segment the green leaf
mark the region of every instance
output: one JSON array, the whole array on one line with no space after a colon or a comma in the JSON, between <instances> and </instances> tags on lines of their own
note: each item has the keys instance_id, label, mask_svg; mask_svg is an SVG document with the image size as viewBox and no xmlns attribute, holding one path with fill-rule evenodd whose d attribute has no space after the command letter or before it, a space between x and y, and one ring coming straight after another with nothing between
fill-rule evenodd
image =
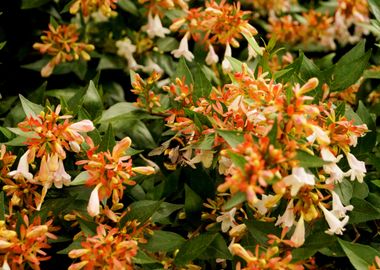
<instances>
[{"instance_id":1,"label":"green leaf","mask_svg":"<svg viewBox=\"0 0 380 270\"><path fill-rule=\"evenodd\" d=\"M99 113L103 111L103 108L102 99L92 80L91 80L84 96L84 100L83 105L93 118L95 118Z\"/></svg>"},{"instance_id":2,"label":"green leaf","mask_svg":"<svg viewBox=\"0 0 380 270\"><path fill-rule=\"evenodd\" d=\"M370 203L362 199L356 198L355 197L351 199L351 203L354 207L352 212L348 215L350 216L349 223L351 224L355 224L364 222L372 220L380 219L380 209L379 209L375 207Z\"/></svg>"},{"instance_id":3,"label":"green leaf","mask_svg":"<svg viewBox=\"0 0 380 270\"><path fill-rule=\"evenodd\" d=\"M2 41L4 42L0 42L0 50L2 50L6 44L8 42L6 41Z\"/></svg>"},{"instance_id":4,"label":"green leaf","mask_svg":"<svg viewBox=\"0 0 380 270\"><path fill-rule=\"evenodd\" d=\"M267 234L271 234L280 235L280 230L279 228L274 226L274 223L264 222L256 220L250 220L245 222L249 232L256 242L258 244L262 245L266 245L268 240Z\"/></svg>"},{"instance_id":5,"label":"green leaf","mask_svg":"<svg viewBox=\"0 0 380 270\"><path fill-rule=\"evenodd\" d=\"M149 238L147 243L143 245L141 245L142 247L150 252L172 252L179 248L180 246L186 242L186 240L181 236L175 233L166 231L165 231L158 230L153 232L153 235Z\"/></svg>"},{"instance_id":6,"label":"green leaf","mask_svg":"<svg viewBox=\"0 0 380 270\"><path fill-rule=\"evenodd\" d=\"M130 122L125 121L124 124L128 128L127 133L131 138L133 143L137 145L139 149L152 149L156 147L156 144L152 135L146 125L141 121L128 121Z\"/></svg>"},{"instance_id":7,"label":"green leaf","mask_svg":"<svg viewBox=\"0 0 380 270\"><path fill-rule=\"evenodd\" d=\"M86 235L88 236L92 236L96 234L96 231L98 224L94 222L89 221L79 218L77 218L78 221L82 232Z\"/></svg>"},{"instance_id":8,"label":"green leaf","mask_svg":"<svg viewBox=\"0 0 380 270\"><path fill-rule=\"evenodd\" d=\"M112 124L110 123L106 132L104 135L100 144L99 151L105 151L109 150L112 152L113 147L116 145L115 136L112 126Z\"/></svg>"},{"instance_id":9,"label":"green leaf","mask_svg":"<svg viewBox=\"0 0 380 270\"><path fill-rule=\"evenodd\" d=\"M78 239L78 240L73 241L70 245L63 249L57 252L57 254L67 254L72 250L76 249L80 249L82 248L81 243L83 241L82 239Z\"/></svg>"},{"instance_id":10,"label":"green leaf","mask_svg":"<svg viewBox=\"0 0 380 270\"><path fill-rule=\"evenodd\" d=\"M375 147L376 143L377 135L376 128L376 124L374 120L365 106L362 101L359 101L359 105L357 110L356 113L367 126L370 132L366 133L366 134L364 138L359 138L357 147L357 151L360 153L364 153L368 152L369 149L373 149Z\"/></svg>"},{"instance_id":11,"label":"green leaf","mask_svg":"<svg viewBox=\"0 0 380 270\"><path fill-rule=\"evenodd\" d=\"M334 190L338 195L344 205L348 205L349 204L353 194L353 186L350 181L346 180L348 179L343 179L343 181L339 183L336 184Z\"/></svg>"},{"instance_id":12,"label":"green leaf","mask_svg":"<svg viewBox=\"0 0 380 270\"><path fill-rule=\"evenodd\" d=\"M233 131L227 130L218 130L220 129L216 130L217 134L221 136L231 147L236 147L244 141L244 136L242 132Z\"/></svg>"},{"instance_id":13,"label":"green leaf","mask_svg":"<svg viewBox=\"0 0 380 270\"><path fill-rule=\"evenodd\" d=\"M173 213L174 212L184 207L184 205L180 204L174 204L166 202L162 202L160 206L156 212L152 215L152 218L153 222L160 222L160 220L167 217Z\"/></svg>"},{"instance_id":14,"label":"green leaf","mask_svg":"<svg viewBox=\"0 0 380 270\"><path fill-rule=\"evenodd\" d=\"M136 6L133 1L127 0L121 0L117 1L117 3L122 9L134 15L138 15L138 10Z\"/></svg>"},{"instance_id":15,"label":"green leaf","mask_svg":"<svg viewBox=\"0 0 380 270\"><path fill-rule=\"evenodd\" d=\"M312 234L308 237L306 238L305 243L304 245L299 248L294 249L292 252L293 260L296 261L303 260L311 257L318 251L326 247L332 246L335 241L336 243L336 237L332 236L329 235L324 232L319 231Z\"/></svg>"},{"instance_id":16,"label":"green leaf","mask_svg":"<svg viewBox=\"0 0 380 270\"><path fill-rule=\"evenodd\" d=\"M205 233L204 233L185 242L181 247L174 261L175 265L182 266L193 260L197 258L202 254L204 253L204 252L214 240L217 236L217 234Z\"/></svg>"},{"instance_id":17,"label":"green leaf","mask_svg":"<svg viewBox=\"0 0 380 270\"><path fill-rule=\"evenodd\" d=\"M39 7L51 1L52 0L22 0L21 7L21 9L30 9Z\"/></svg>"},{"instance_id":18,"label":"green leaf","mask_svg":"<svg viewBox=\"0 0 380 270\"><path fill-rule=\"evenodd\" d=\"M44 108L40 105L34 103L30 101L20 94L19 93L20 102L21 100L22 107L27 117L33 116L35 118L42 112L40 111L44 111Z\"/></svg>"},{"instance_id":19,"label":"green leaf","mask_svg":"<svg viewBox=\"0 0 380 270\"><path fill-rule=\"evenodd\" d=\"M162 202L158 201L145 200L141 200L133 203L128 206L132 210L126 214L120 221L121 227L128 221L133 220L137 220L143 224L146 221L158 210Z\"/></svg>"},{"instance_id":20,"label":"green leaf","mask_svg":"<svg viewBox=\"0 0 380 270\"><path fill-rule=\"evenodd\" d=\"M199 141L195 144L194 143L193 148L198 149L207 150L211 150L213 147L214 142L215 138L215 134L208 134L204 136L204 138Z\"/></svg>"},{"instance_id":21,"label":"green leaf","mask_svg":"<svg viewBox=\"0 0 380 270\"><path fill-rule=\"evenodd\" d=\"M182 56L177 66L176 73L175 72L176 77L182 80L183 79L185 79L185 84L190 85L194 85L194 80L192 74L189 69L184 58Z\"/></svg>"},{"instance_id":22,"label":"green leaf","mask_svg":"<svg viewBox=\"0 0 380 270\"><path fill-rule=\"evenodd\" d=\"M237 192L225 203L223 207L225 210L229 210L231 209L237 205L242 203L246 201L246 194L242 192Z\"/></svg>"},{"instance_id":23,"label":"green leaf","mask_svg":"<svg viewBox=\"0 0 380 270\"><path fill-rule=\"evenodd\" d=\"M185 211L190 213L200 211L200 210L202 206L202 202L203 202L200 196L192 190L189 186L185 184Z\"/></svg>"},{"instance_id":24,"label":"green leaf","mask_svg":"<svg viewBox=\"0 0 380 270\"><path fill-rule=\"evenodd\" d=\"M370 9L372 13L379 22L380 20L380 0L368 0L369 6Z\"/></svg>"},{"instance_id":25,"label":"green leaf","mask_svg":"<svg viewBox=\"0 0 380 270\"><path fill-rule=\"evenodd\" d=\"M352 264L355 268L355 269L360 270L368 269L370 265L372 265L376 256L380 256L380 252L373 248L369 246L355 243L348 242L341 239L338 239L338 241L344 251Z\"/></svg>"},{"instance_id":26,"label":"green leaf","mask_svg":"<svg viewBox=\"0 0 380 270\"><path fill-rule=\"evenodd\" d=\"M242 72L242 69L243 63L235 58L228 56L226 56L227 59L230 63L232 67L232 70L235 72Z\"/></svg>"},{"instance_id":27,"label":"green leaf","mask_svg":"<svg viewBox=\"0 0 380 270\"><path fill-rule=\"evenodd\" d=\"M245 164L247 163L247 160L241 155L233 152L229 150L228 153L228 155L234 164L240 168L244 171Z\"/></svg>"},{"instance_id":28,"label":"green leaf","mask_svg":"<svg viewBox=\"0 0 380 270\"><path fill-rule=\"evenodd\" d=\"M138 250L137 254L132 259L134 263L139 264L149 264L160 263L157 260L149 256L144 252L142 250Z\"/></svg>"},{"instance_id":29,"label":"green leaf","mask_svg":"<svg viewBox=\"0 0 380 270\"><path fill-rule=\"evenodd\" d=\"M196 102L201 98L208 98L212 88L212 86L209 80L207 79L199 65L197 65L193 75L196 79L194 82L193 98L194 102Z\"/></svg>"},{"instance_id":30,"label":"green leaf","mask_svg":"<svg viewBox=\"0 0 380 270\"><path fill-rule=\"evenodd\" d=\"M230 252L224 239L221 234L218 233L213 241L207 248L200 256L199 259L207 259L205 260L214 259L218 259L216 258L231 260L232 258L231 252Z\"/></svg>"},{"instance_id":31,"label":"green leaf","mask_svg":"<svg viewBox=\"0 0 380 270\"><path fill-rule=\"evenodd\" d=\"M331 84L331 91L340 91L345 89L357 82L361 76L368 65L368 62L371 55L371 51L365 52L365 43L363 40L359 43L339 60L334 67Z\"/></svg>"},{"instance_id":32,"label":"green leaf","mask_svg":"<svg viewBox=\"0 0 380 270\"><path fill-rule=\"evenodd\" d=\"M309 168L316 168L321 167L326 163L321 158L310 154L304 151L298 149L296 159L299 160L300 164L300 167Z\"/></svg>"},{"instance_id":33,"label":"green leaf","mask_svg":"<svg viewBox=\"0 0 380 270\"><path fill-rule=\"evenodd\" d=\"M83 185L84 185L89 178L90 176L88 172L86 171L82 171L84 172L81 172L71 181L70 186Z\"/></svg>"},{"instance_id":34,"label":"green leaf","mask_svg":"<svg viewBox=\"0 0 380 270\"><path fill-rule=\"evenodd\" d=\"M359 125L363 124L363 122L359 116L352 110L351 106L350 106L347 104L346 103L345 110L345 116L346 116L348 120L353 120L353 122L355 125Z\"/></svg>"},{"instance_id":35,"label":"green leaf","mask_svg":"<svg viewBox=\"0 0 380 270\"><path fill-rule=\"evenodd\" d=\"M271 144L274 145L277 141L277 128L278 130L277 121L277 117L275 117L273 125L267 136L269 139Z\"/></svg>"},{"instance_id":36,"label":"green leaf","mask_svg":"<svg viewBox=\"0 0 380 270\"><path fill-rule=\"evenodd\" d=\"M166 38L162 38L158 39L156 44L160 50L160 51L167 52L171 51L177 48L178 48L179 44L177 40L178 39L176 39L172 37L164 37Z\"/></svg>"},{"instance_id":37,"label":"green leaf","mask_svg":"<svg viewBox=\"0 0 380 270\"><path fill-rule=\"evenodd\" d=\"M353 196L355 198L364 199L368 196L369 192L369 190L368 186L365 182L361 183L358 182L358 181L355 181L351 182L353 186L353 191L354 189Z\"/></svg>"},{"instance_id":38,"label":"green leaf","mask_svg":"<svg viewBox=\"0 0 380 270\"><path fill-rule=\"evenodd\" d=\"M102 112L102 114L100 118L97 122L102 123L104 123L117 120L122 119L128 118L129 115L132 118L130 113L139 110L139 108L134 105L132 104L134 103L125 102L121 102L113 105L106 110Z\"/></svg>"}]
</instances>

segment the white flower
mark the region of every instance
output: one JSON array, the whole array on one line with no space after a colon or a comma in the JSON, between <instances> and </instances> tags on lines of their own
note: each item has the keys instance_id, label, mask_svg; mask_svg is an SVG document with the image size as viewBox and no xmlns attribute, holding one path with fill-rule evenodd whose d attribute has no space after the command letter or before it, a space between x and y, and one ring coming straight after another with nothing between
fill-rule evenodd
<instances>
[{"instance_id":1,"label":"white flower","mask_svg":"<svg viewBox=\"0 0 380 270\"><path fill-rule=\"evenodd\" d=\"M319 206L322 210L324 214L326 220L330 228L326 231L325 230L326 233L331 235L336 234L342 235L345 230L344 226L348 223L349 217L350 216L345 216L343 220L341 221L331 212L326 209L322 204L319 204Z\"/></svg>"},{"instance_id":2,"label":"white flower","mask_svg":"<svg viewBox=\"0 0 380 270\"><path fill-rule=\"evenodd\" d=\"M311 135L307 137L307 140L312 143L314 143L315 139L321 145L326 145L330 144L330 139L327 133L323 129L318 126L314 125L310 125L310 127L313 131L313 133Z\"/></svg>"},{"instance_id":3,"label":"white flower","mask_svg":"<svg viewBox=\"0 0 380 270\"><path fill-rule=\"evenodd\" d=\"M131 57L136 50L136 46L133 44L129 38L124 38L124 39L116 41L116 43L115 44L118 50L117 49L117 54L127 59Z\"/></svg>"},{"instance_id":4,"label":"white flower","mask_svg":"<svg viewBox=\"0 0 380 270\"><path fill-rule=\"evenodd\" d=\"M90 216L93 217L99 214L100 210L99 212L100 205L98 191L101 186L101 184L98 184L91 193L89 201L87 208L87 210Z\"/></svg>"},{"instance_id":5,"label":"white flower","mask_svg":"<svg viewBox=\"0 0 380 270\"><path fill-rule=\"evenodd\" d=\"M11 270L11 269L6 259L5 257L1 270Z\"/></svg>"},{"instance_id":6,"label":"white flower","mask_svg":"<svg viewBox=\"0 0 380 270\"><path fill-rule=\"evenodd\" d=\"M219 59L218 55L216 54L212 45L210 43L209 47L209 51L207 55L205 60L208 65L211 65L217 63Z\"/></svg>"},{"instance_id":7,"label":"white flower","mask_svg":"<svg viewBox=\"0 0 380 270\"><path fill-rule=\"evenodd\" d=\"M189 33L187 32L184 36L181 41L178 49L174 50L171 53L175 56L173 57L179 58L182 56L187 60L191 62L194 58L194 56L190 50L189 52L188 45L188 37Z\"/></svg>"},{"instance_id":8,"label":"white flower","mask_svg":"<svg viewBox=\"0 0 380 270\"><path fill-rule=\"evenodd\" d=\"M275 199L275 196L271 195L267 195L263 194L261 200L259 200L255 203L253 205L261 215L265 215L268 211L268 205L269 203L271 207L274 207L276 205L274 204L273 203Z\"/></svg>"},{"instance_id":9,"label":"white flower","mask_svg":"<svg viewBox=\"0 0 380 270\"><path fill-rule=\"evenodd\" d=\"M12 177L16 179L21 176L28 180L32 180L33 179L33 175L29 172L29 168L28 159L29 150L27 150L22 156L20 159L16 170L8 173L8 176Z\"/></svg>"},{"instance_id":10,"label":"white flower","mask_svg":"<svg viewBox=\"0 0 380 270\"><path fill-rule=\"evenodd\" d=\"M243 96L242 95L238 95L231 103L228 107L229 112L230 111L234 111L235 112L239 111L240 107L241 109L243 105L244 106L243 100L244 100Z\"/></svg>"},{"instance_id":11,"label":"white flower","mask_svg":"<svg viewBox=\"0 0 380 270\"><path fill-rule=\"evenodd\" d=\"M363 181L363 179L365 175L366 171L365 163L362 161L357 160L355 156L350 153L346 154L347 160L351 169L347 172L347 175L351 175L351 181L355 180L355 177L361 184Z\"/></svg>"},{"instance_id":12,"label":"white flower","mask_svg":"<svg viewBox=\"0 0 380 270\"><path fill-rule=\"evenodd\" d=\"M149 12L148 17L148 23L142 27L142 30L146 32L148 34L149 38L154 38L155 36L163 38L165 37L165 35L170 33L170 30L162 26L162 24L159 16L157 13L153 19L151 12Z\"/></svg>"},{"instance_id":13,"label":"white flower","mask_svg":"<svg viewBox=\"0 0 380 270\"><path fill-rule=\"evenodd\" d=\"M162 73L164 72L162 68L150 58L148 58L147 62L146 60L146 65L142 68L144 72L150 73L151 72L156 71L158 73Z\"/></svg>"},{"instance_id":14,"label":"white flower","mask_svg":"<svg viewBox=\"0 0 380 270\"><path fill-rule=\"evenodd\" d=\"M222 68L225 73L230 72L232 70L232 66L230 62L227 58L227 56L230 57L232 56L232 51L229 43L227 43L225 52L224 56L224 60L222 62Z\"/></svg>"},{"instance_id":15,"label":"white flower","mask_svg":"<svg viewBox=\"0 0 380 270\"><path fill-rule=\"evenodd\" d=\"M346 216L346 212L348 211L352 211L353 210L353 206L352 205L344 206L341 201L339 195L333 191L332 192L332 213L338 218L343 218Z\"/></svg>"},{"instance_id":16,"label":"white flower","mask_svg":"<svg viewBox=\"0 0 380 270\"><path fill-rule=\"evenodd\" d=\"M329 162L327 164L323 165L323 168L326 173L330 175L330 176L326 181L327 185L328 184L339 182L342 182L344 176L347 174L343 172L336 163L339 162L343 155L338 155L336 158L331 152L328 148L324 147L321 150L321 154L322 158L325 162Z\"/></svg>"},{"instance_id":17,"label":"white flower","mask_svg":"<svg viewBox=\"0 0 380 270\"><path fill-rule=\"evenodd\" d=\"M301 167L297 167L292 169L292 174L287 176L283 179L286 185L291 186L291 196L295 196L298 192L300 188L306 184L309 185L315 185L315 182L314 175L307 173L306 173L305 169Z\"/></svg>"},{"instance_id":18,"label":"white flower","mask_svg":"<svg viewBox=\"0 0 380 270\"><path fill-rule=\"evenodd\" d=\"M104 13L100 10L97 11L92 13L91 14L92 19L93 17L94 22L98 23L107 22L109 19L109 17L104 15Z\"/></svg>"},{"instance_id":19,"label":"white flower","mask_svg":"<svg viewBox=\"0 0 380 270\"><path fill-rule=\"evenodd\" d=\"M54 184L56 188L62 188L62 186L63 184L67 186L70 185L71 180L71 176L65 171L63 161L60 159L59 158L58 164L58 168L56 172L54 174Z\"/></svg>"},{"instance_id":20,"label":"white flower","mask_svg":"<svg viewBox=\"0 0 380 270\"><path fill-rule=\"evenodd\" d=\"M217 217L216 220L217 222L221 222L221 226L222 232L226 232L228 231L230 227L232 227L236 226L234 216L236 212L236 208L235 207L230 210L231 211L226 212L222 212L222 215Z\"/></svg>"},{"instance_id":21,"label":"white flower","mask_svg":"<svg viewBox=\"0 0 380 270\"><path fill-rule=\"evenodd\" d=\"M221 158L220 156L218 170L219 174L224 175L228 175L230 172L232 167L232 163L231 159L230 159L226 157L222 156Z\"/></svg>"},{"instance_id":22,"label":"white flower","mask_svg":"<svg viewBox=\"0 0 380 270\"><path fill-rule=\"evenodd\" d=\"M294 223L294 214L293 210L294 206L293 199L291 199L287 206L287 207L283 215L278 217L277 222L275 223L275 227L276 226L282 225L284 227L292 227Z\"/></svg>"},{"instance_id":23,"label":"white flower","mask_svg":"<svg viewBox=\"0 0 380 270\"><path fill-rule=\"evenodd\" d=\"M74 123L69 126L70 129L79 132L88 132L94 130L95 128L91 120L89 120L85 119L87 120L82 120L78 122Z\"/></svg>"},{"instance_id":24,"label":"white flower","mask_svg":"<svg viewBox=\"0 0 380 270\"><path fill-rule=\"evenodd\" d=\"M302 215L301 216L298 222L297 223L295 230L291 238L290 239L295 245L293 246L298 247L299 247L303 245L305 241L305 232L304 219Z\"/></svg>"}]
</instances>

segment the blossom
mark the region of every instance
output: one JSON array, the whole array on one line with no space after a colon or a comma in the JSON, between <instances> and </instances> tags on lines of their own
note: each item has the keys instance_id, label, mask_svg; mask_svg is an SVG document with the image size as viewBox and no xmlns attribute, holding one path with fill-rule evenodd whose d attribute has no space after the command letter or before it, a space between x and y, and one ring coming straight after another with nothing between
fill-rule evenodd
<instances>
[{"instance_id":1,"label":"blossom","mask_svg":"<svg viewBox=\"0 0 380 270\"><path fill-rule=\"evenodd\" d=\"M323 205L319 203L319 206L322 210L324 214L326 220L330 228L326 231L325 230L326 233L331 235L336 234L342 235L345 230L344 226L348 223L349 217L350 216L345 216L343 220L341 221L330 211L326 209Z\"/></svg>"},{"instance_id":2,"label":"blossom","mask_svg":"<svg viewBox=\"0 0 380 270\"><path fill-rule=\"evenodd\" d=\"M309 125L313 132L310 136L307 137L307 140L312 143L314 143L315 139L321 145L326 145L330 144L330 139L327 133L321 127L314 125Z\"/></svg>"},{"instance_id":3,"label":"blossom","mask_svg":"<svg viewBox=\"0 0 380 270\"><path fill-rule=\"evenodd\" d=\"M346 157L350 167L351 168L346 174L352 176L350 177L351 181L355 180L355 177L361 184L363 181L363 179L365 175L366 171L365 163L362 161L357 160L355 156L350 153L347 153Z\"/></svg>"},{"instance_id":4,"label":"blossom","mask_svg":"<svg viewBox=\"0 0 380 270\"><path fill-rule=\"evenodd\" d=\"M182 56L187 60L191 62L194 58L194 56L190 50L189 52L188 45L188 37L189 33L187 32L184 36L180 42L179 48L170 52L175 56L173 57L179 58Z\"/></svg>"},{"instance_id":5,"label":"blossom","mask_svg":"<svg viewBox=\"0 0 380 270\"><path fill-rule=\"evenodd\" d=\"M22 156L20 159L16 170L8 173L9 176L14 178L16 179L20 177L21 176L28 180L32 180L33 178L33 176L29 171L28 157L30 150L27 150Z\"/></svg>"},{"instance_id":6,"label":"blossom","mask_svg":"<svg viewBox=\"0 0 380 270\"><path fill-rule=\"evenodd\" d=\"M321 150L321 155L323 160L328 163L323 165L323 169L326 173L330 175L330 176L326 181L326 183L331 184L331 183L342 182L344 176L346 176L346 172L345 174L336 163L339 162L343 155L338 155L336 158L331 152L328 148L324 147Z\"/></svg>"},{"instance_id":7,"label":"blossom","mask_svg":"<svg viewBox=\"0 0 380 270\"><path fill-rule=\"evenodd\" d=\"M285 227L292 227L294 223L294 204L293 199L291 199L287 206L287 207L283 215L278 217L277 222L274 224L277 226L282 225Z\"/></svg>"},{"instance_id":8,"label":"blossom","mask_svg":"<svg viewBox=\"0 0 380 270\"><path fill-rule=\"evenodd\" d=\"M153 17L151 12L149 12L148 17L148 23L142 27L142 30L146 32L148 34L149 38L154 38L155 36L163 38L165 37L165 35L170 33L170 30L162 26L162 24L159 16L157 13L153 19Z\"/></svg>"},{"instance_id":9,"label":"blossom","mask_svg":"<svg viewBox=\"0 0 380 270\"><path fill-rule=\"evenodd\" d=\"M62 184L66 185L66 186L70 185L71 176L65 171L64 165L62 160L60 159L59 158L58 164L58 168L54 174L54 184L56 188L62 188Z\"/></svg>"},{"instance_id":10,"label":"blossom","mask_svg":"<svg viewBox=\"0 0 380 270\"><path fill-rule=\"evenodd\" d=\"M236 226L234 217L236 212L236 208L235 207L230 210L231 211L226 212L222 212L222 215L217 217L216 220L217 222L221 222L221 224L222 232L226 232L228 231L230 227L232 227Z\"/></svg>"},{"instance_id":11,"label":"blossom","mask_svg":"<svg viewBox=\"0 0 380 270\"><path fill-rule=\"evenodd\" d=\"M338 218L344 218L346 215L346 211L351 211L353 210L353 206L352 205L344 206L341 201L339 195L333 191L332 192L332 213Z\"/></svg>"},{"instance_id":12,"label":"blossom","mask_svg":"<svg viewBox=\"0 0 380 270\"><path fill-rule=\"evenodd\" d=\"M297 167L292 169L292 174L287 176L283 179L286 185L291 186L291 196L295 196L298 192L301 187L305 185L314 185L315 183L314 175L307 173L306 172L304 168L301 167Z\"/></svg>"},{"instance_id":13,"label":"blossom","mask_svg":"<svg viewBox=\"0 0 380 270\"><path fill-rule=\"evenodd\" d=\"M267 195L263 194L261 200L259 200L255 203L253 205L261 215L265 215L268 211L268 208L275 207L279 197L277 196L271 195Z\"/></svg>"},{"instance_id":14,"label":"blossom","mask_svg":"<svg viewBox=\"0 0 380 270\"><path fill-rule=\"evenodd\" d=\"M303 245L305 241L305 232L304 219L302 213L301 216L298 222L297 223L295 230L290 240L293 242L295 247L299 247Z\"/></svg>"},{"instance_id":15,"label":"blossom","mask_svg":"<svg viewBox=\"0 0 380 270\"><path fill-rule=\"evenodd\" d=\"M98 192L100 187L101 187L101 184L98 184L93 190L91 193L89 201L87 208L89 215L93 217L99 214L99 209L100 205L99 200L99 196Z\"/></svg>"},{"instance_id":16,"label":"blossom","mask_svg":"<svg viewBox=\"0 0 380 270\"><path fill-rule=\"evenodd\" d=\"M222 62L222 68L225 73L230 72L232 70L232 66L230 62L227 57L231 57L232 55L232 51L229 43L227 43L225 52L224 56L224 60Z\"/></svg>"},{"instance_id":17,"label":"blossom","mask_svg":"<svg viewBox=\"0 0 380 270\"><path fill-rule=\"evenodd\" d=\"M218 55L216 54L212 45L210 43L209 47L209 51L207 55L205 60L208 65L211 65L217 63L219 59Z\"/></svg>"}]
</instances>

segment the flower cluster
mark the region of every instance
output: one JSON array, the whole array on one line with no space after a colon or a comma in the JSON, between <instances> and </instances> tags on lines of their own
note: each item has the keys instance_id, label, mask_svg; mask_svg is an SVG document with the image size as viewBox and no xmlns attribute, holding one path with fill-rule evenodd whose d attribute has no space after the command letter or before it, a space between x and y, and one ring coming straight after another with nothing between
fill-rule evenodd
<instances>
[{"instance_id":1,"label":"flower cluster","mask_svg":"<svg viewBox=\"0 0 380 270\"><path fill-rule=\"evenodd\" d=\"M99 11L105 16L109 17L110 16L115 16L117 13L113 10L117 8L116 7L117 0L95 0L97 1L89 0L76 0L71 4L70 9L70 13L75 14L80 10L85 17L89 16L92 13Z\"/></svg>"},{"instance_id":2,"label":"flower cluster","mask_svg":"<svg viewBox=\"0 0 380 270\"><path fill-rule=\"evenodd\" d=\"M35 43L32 48L39 50L41 54L47 54L52 56L52 59L42 68L41 72L41 76L46 77L50 76L57 65L64 62L70 62L76 60L80 58L86 61L90 60L89 52L93 51L94 47L93 45L81 42L78 42L79 38L79 34L76 26L72 24L68 25L59 25L55 26L49 23L49 30L44 31L45 35L41 36L42 43Z\"/></svg>"}]
</instances>

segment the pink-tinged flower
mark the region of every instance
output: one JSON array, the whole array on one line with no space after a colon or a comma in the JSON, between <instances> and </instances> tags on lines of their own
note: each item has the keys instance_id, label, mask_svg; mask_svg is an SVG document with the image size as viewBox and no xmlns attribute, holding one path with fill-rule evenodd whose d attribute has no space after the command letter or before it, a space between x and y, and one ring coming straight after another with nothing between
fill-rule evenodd
<instances>
[{"instance_id":1,"label":"pink-tinged flower","mask_svg":"<svg viewBox=\"0 0 380 270\"><path fill-rule=\"evenodd\" d=\"M71 124L68 128L75 131L80 132L88 132L94 130L95 127L94 126L91 120L86 120L88 119L84 120Z\"/></svg>"},{"instance_id":2,"label":"pink-tinged flower","mask_svg":"<svg viewBox=\"0 0 380 270\"><path fill-rule=\"evenodd\" d=\"M292 174L285 177L283 180L287 186L291 186L291 196L295 196L298 192L301 187L305 185L315 185L315 182L314 175L307 173L306 173L305 169L301 167L297 167L292 169Z\"/></svg>"},{"instance_id":3,"label":"pink-tinged flower","mask_svg":"<svg viewBox=\"0 0 380 270\"><path fill-rule=\"evenodd\" d=\"M194 59L194 55L193 54L188 48L188 39L189 33L187 32L184 36L181 41L178 49L174 50L171 53L175 56L173 57L179 58L182 56L187 60L190 62Z\"/></svg>"},{"instance_id":4,"label":"pink-tinged flower","mask_svg":"<svg viewBox=\"0 0 380 270\"><path fill-rule=\"evenodd\" d=\"M276 224L275 222L275 226L283 225L281 226L286 227L288 227L289 228L293 226L295 217L294 214L294 204L293 199L291 199L287 206L287 207L283 215L278 217Z\"/></svg>"},{"instance_id":5,"label":"pink-tinged flower","mask_svg":"<svg viewBox=\"0 0 380 270\"><path fill-rule=\"evenodd\" d=\"M100 211L99 210L100 206L99 197L98 191L101 186L101 184L98 184L93 190L91 193L89 201L87 208L89 215L93 217L98 215Z\"/></svg>"},{"instance_id":6,"label":"pink-tinged flower","mask_svg":"<svg viewBox=\"0 0 380 270\"><path fill-rule=\"evenodd\" d=\"M212 45L210 43L209 47L209 51L207 55L205 60L208 66L209 65L216 64L219 60L219 58L217 54L216 54Z\"/></svg>"},{"instance_id":7,"label":"pink-tinged flower","mask_svg":"<svg viewBox=\"0 0 380 270\"><path fill-rule=\"evenodd\" d=\"M305 230L304 219L302 215L301 216L298 222L297 223L295 230L290 240L293 242L295 247L299 247L303 245L305 241Z\"/></svg>"},{"instance_id":8,"label":"pink-tinged flower","mask_svg":"<svg viewBox=\"0 0 380 270\"><path fill-rule=\"evenodd\" d=\"M216 220L217 222L221 222L221 226L222 232L226 232L232 227L236 226L234 217L236 212L236 208L235 207L230 210L231 211L225 212L223 212L222 215L217 217Z\"/></svg>"},{"instance_id":9,"label":"pink-tinged flower","mask_svg":"<svg viewBox=\"0 0 380 270\"><path fill-rule=\"evenodd\" d=\"M326 233L331 235L336 234L342 235L345 230L344 226L348 223L349 217L350 216L345 216L343 220L341 221L330 211L329 211L321 204L319 204L319 206L322 210L324 214L326 220L330 228L326 231L325 230Z\"/></svg>"},{"instance_id":10,"label":"pink-tinged flower","mask_svg":"<svg viewBox=\"0 0 380 270\"><path fill-rule=\"evenodd\" d=\"M156 72L160 74L162 74L164 71L161 67L150 58L148 58L146 62L144 67L142 68L144 72L151 73L155 71Z\"/></svg>"},{"instance_id":11,"label":"pink-tinged flower","mask_svg":"<svg viewBox=\"0 0 380 270\"><path fill-rule=\"evenodd\" d=\"M30 151L31 150L27 150L20 159L16 170L14 171L9 172L8 175L9 176L13 178L17 179L21 176L30 181L31 180L33 179L33 175L29 172L28 155Z\"/></svg>"},{"instance_id":12,"label":"pink-tinged flower","mask_svg":"<svg viewBox=\"0 0 380 270\"><path fill-rule=\"evenodd\" d=\"M8 263L6 258L5 258L1 269L4 270L11 270L11 269Z\"/></svg>"},{"instance_id":13,"label":"pink-tinged flower","mask_svg":"<svg viewBox=\"0 0 380 270\"><path fill-rule=\"evenodd\" d=\"M355 180L355 178L357 179L359 183L362 183L366 172L365 162L357 160L355 156L350 153L349 152L346 156L350 167L351 168L346 174L352 176L350 177L351 181Z\"/></svg>"},{"instance_id":14,"label":"pink-tinged flower","mask_svg":"<svg viewBox=\"0 0 380 270\"><path fill-rule=\"evenodd\" d=\"M66 186L70 185L71 179L71 177L65 170L63 162L61 159L59 159L58 164L58 168L54 174L54 184L56 188L62 188L63 185L67 185Z\"/></svg>"},{"instance_id":15,"label":"pink-tinged flower","mask_svg":"<svg viewBox=\"0 0 380 270\"><path fill-rule=\"evenodd\" d=\"M314 125L309 125L313 132L311 135L307 137L307 140L312 143L314 143L315 139L321 145L329 145L331 141L327 133L321 127Z\"/></svg>"},{"instance_id":16,"label":"pink-tinged flower","mask_svg":"<svg viewBox=\"0 0 380 270\"><path fill-rule=\"evenodd\" d=\"M352 205L344 206L341 201L339 195L333 191L332 192L332 213L338 218L343 218L346 216L346 212L348 211L352 211L353 210L353 206Z\"/></svg>"},{"instance_id":17,"label":"pink-tinged flower","mask_svg":"<svg viewBox=\"0 0 380 270\"><path fill-rule=\"evenodd\" d=\"M232 66L230 62L227 58L232 56L232 51L229 43L227 43L225 52L224 56L224 60L222 62L222 68L225 73L227 73L231 71L232 70Z\"/></svg>"},{"instance_id":18,"label":"pink-tinged flower","mask_svg":"<svg viewBox=\"0 0 380 270\"><path fill-rule=\"evenodd\" d=\"M149 12L148 17L148 23L142 27L142 30L146 32L148 34L149 38L154 38L155 36L163 38L165 37L165 35L170 33L170 30L162 26L162 24L159 16L157 13L153 19L153 17L151 12Z\"/></svg>"}]
</instances>

